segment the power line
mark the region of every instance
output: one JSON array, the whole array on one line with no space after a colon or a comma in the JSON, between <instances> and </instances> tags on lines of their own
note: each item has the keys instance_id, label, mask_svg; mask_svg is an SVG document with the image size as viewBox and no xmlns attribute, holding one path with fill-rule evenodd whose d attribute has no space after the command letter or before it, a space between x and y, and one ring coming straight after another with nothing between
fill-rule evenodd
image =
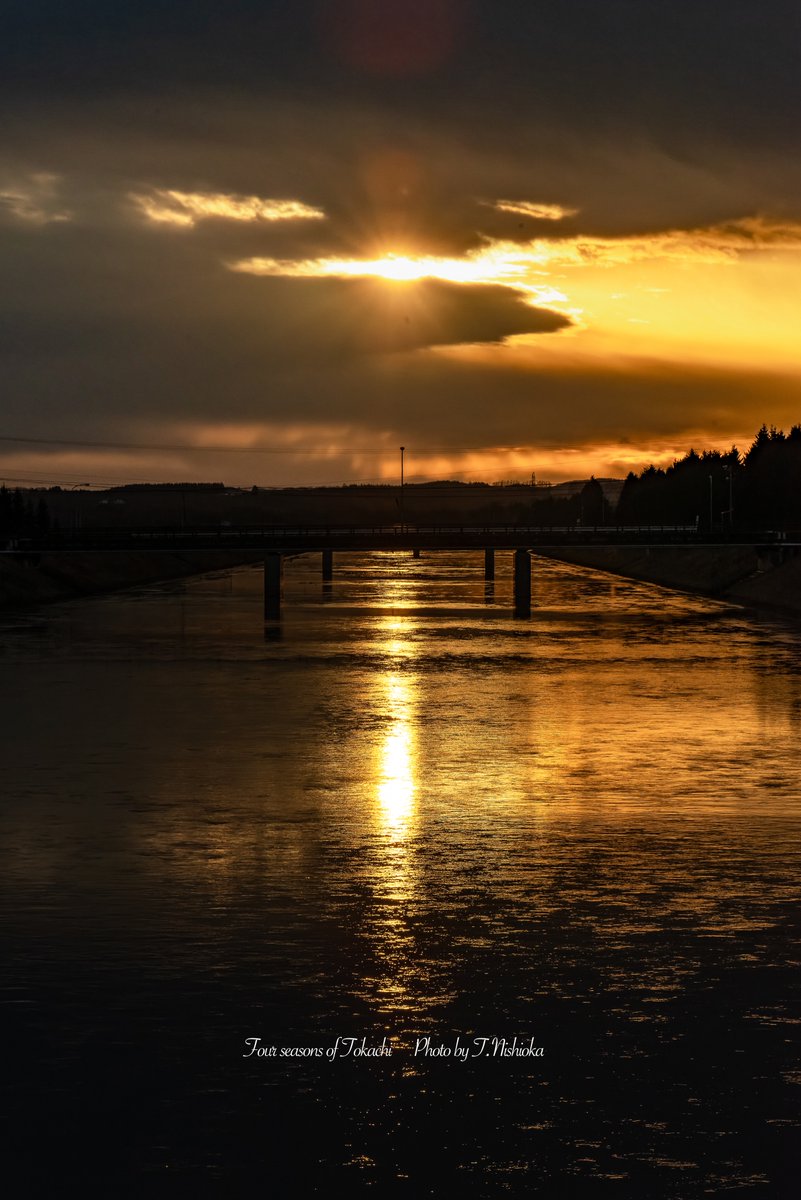
<instances>
[{"instance_id":1,"label":"power line","mask_svg":"<svg viewBox=\"0 0 801 1200\"><path fill-rule=\"evenodd\" d=\"M143 451L160 451L186 453L227 453L297 455L370 454L389 456L397 456L397 447L357 447L351 446L325 447L205 446L85 440L0 435L0 442L16 444ZM498 453L531 453L531 447L515 446L457 446L407 447L407 452L415 455L440 453L445 454L469 452Z\"/></svg>"},{"instance_id":2,"label":"power line","mask_svg":"<svg viewBox=\"0 0 801 1200\"><path fill-rule=\"evenodd\" d=\"M312 454L330 453L331 448L295 448L224 446L202 446L86 440L10 436L0 435L0 442L9 443L88 448L178 452L225 453ZM381 448L349 448L348 453L397 453L395 449Z\"/></svg>"}]
</instances>

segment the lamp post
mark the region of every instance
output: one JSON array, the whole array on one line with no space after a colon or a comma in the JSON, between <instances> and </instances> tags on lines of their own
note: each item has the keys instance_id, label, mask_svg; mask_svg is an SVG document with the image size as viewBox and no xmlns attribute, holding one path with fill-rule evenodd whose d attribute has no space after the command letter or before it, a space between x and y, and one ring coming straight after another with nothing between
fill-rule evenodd
<instances>
[{"instance_id":1,"label":"lamp post","mask_svg":"<svg viewBox=\"0 0 801 1200\"><path fill-rule=\"evenodd\" d=\"M77 500L72 512L73 524L73 529L76 530L82 526L82 514ZM68 490L75 493L81 491L89 489L93 486L88 482L86 483L76 483L70 486Z\"/></svg>"},{"instance_id":2,"label":"lamp post","mask_svg":"<svg viewBox=\"0 0 801 1200\"><path fill-rule=\"evenodd\" d=\"M404 504L404 457L405 447L400 445L400 510L402 531L405 527Z\"/></svg>"},{"instance_id":3,"label":"lamp post","mask_svg":"<svg viewBox=\"0 0 801 1200\"><path fill-rule=\"evenodd\" d=\"M710 528L710 533L712 532L713 524L713 478L711 474L709 476L709 506Z\"/></svg>"},{"instance_id":4,"label":"lamp post","mask_svg":"<svg viewBox=\"0 0 801 1200\"><path fill-rule=\"evenodd\" d=\"M729 525L733 526L733 468L731 463L723 465L728 478L729 490L729 509L728 507Z\"/></svg>"}]
</instances>

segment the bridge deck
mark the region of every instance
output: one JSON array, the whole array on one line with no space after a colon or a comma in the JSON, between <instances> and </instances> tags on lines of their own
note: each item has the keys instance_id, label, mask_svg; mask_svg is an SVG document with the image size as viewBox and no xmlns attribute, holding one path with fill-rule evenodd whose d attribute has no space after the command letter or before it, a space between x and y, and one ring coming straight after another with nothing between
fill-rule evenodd
<instances>
[{"instance_id":1,"label":"bridge deck","mask_svg":"<svg viewBox=\"0 0 801 1200\"><path fill-rule=\"evenodd\" d=\"M390 526L310 525L239 527L226 526L177 528L85 529L70 530L42 538L16 539L1 549L5 552L112 552L230 550L239 552L290 553L321 551L346 551L526 549L565 546L749 545L775 543L779 536L773 533L749 534L700 533L695 526L562 526L548 527L517 525L394 525Z\"/></svg>"}]
</instances>

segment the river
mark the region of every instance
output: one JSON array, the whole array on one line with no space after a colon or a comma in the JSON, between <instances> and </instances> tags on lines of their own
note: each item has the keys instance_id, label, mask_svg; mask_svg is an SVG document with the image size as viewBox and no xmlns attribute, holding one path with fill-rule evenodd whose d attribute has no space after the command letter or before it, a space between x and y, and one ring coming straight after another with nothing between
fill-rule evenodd
<instances>
[{"instance_id":1,"label":"river","mask_svg":"<svg viewBox=\"0 0 801 1200\"><path fill-rule=\"evenodd\" d=\"M798 1061L801 628L789 622L759 622L734 607L535 557L532 619L512 618L509 555L497 555L498 579L488 593L479 554L336 555L334 583L325 592L312 555L287 563L283 623L263 629L260 572L252 568L7 616L0 634L4 703L0 826L7 1118L28 1190L81 1180L86 1196L310 1195L676 1198L739 1195L773 1200L796 1195L801 1066Z\"/></svg>"}]
</instances>

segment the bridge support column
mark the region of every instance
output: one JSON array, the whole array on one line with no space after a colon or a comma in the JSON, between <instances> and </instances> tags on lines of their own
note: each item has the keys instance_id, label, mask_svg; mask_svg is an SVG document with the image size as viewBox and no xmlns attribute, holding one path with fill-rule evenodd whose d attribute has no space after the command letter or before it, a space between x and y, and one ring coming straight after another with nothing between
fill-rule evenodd
<instances>
[{"instance_id":1,"label":"bridge support column","mask_svg":"<svg viewBox=\"0 0 801 1200\"><path fill-rule=\"evenodd\" d=\"M484 554L484 577L486 582L494 581L495 577L495 555L493 549L485 549Z\"/></svg>"},{"instance_id":2,"label":"bridge support column","mask_svg":"<svg viewBox=\"0 0 801 1200\"><path fill-rule=\"evenodd\" d=\"M413 549L413 558L418 559L420 558L420 550L418 549Z\"/></svg>"},{"instance_id":3,"label":"bridge support column","mask_svg":"<svg viewBox=\"0 0 801 1200\"><path fill-rule=\"evenodd\" d=\"M519 617L529 617L531 613L531 559L528 550L515 550L514 555L514 616Z\"/></svg>"},{"instance_id":4,"label":"bridge support column","mask_svg":"<svg viewBox=\"0 0 801 1200\"><path fill-rule=\"evenodd\" d=\"M282 575L283 562L281 553L270 553L264 558L264 621L275 621L280 620L281 614Z\"/></svg>"},{"instance_id":5,"label":"bridge support column","mask_svg":"<svg viewBox=\"0 0 801 1200\"><path fill-rule=\"evenodd\" d=\"M330 582L333 578L333 550L322 550L322 578L324 582Z\"/></svg>"}]
</instances>

